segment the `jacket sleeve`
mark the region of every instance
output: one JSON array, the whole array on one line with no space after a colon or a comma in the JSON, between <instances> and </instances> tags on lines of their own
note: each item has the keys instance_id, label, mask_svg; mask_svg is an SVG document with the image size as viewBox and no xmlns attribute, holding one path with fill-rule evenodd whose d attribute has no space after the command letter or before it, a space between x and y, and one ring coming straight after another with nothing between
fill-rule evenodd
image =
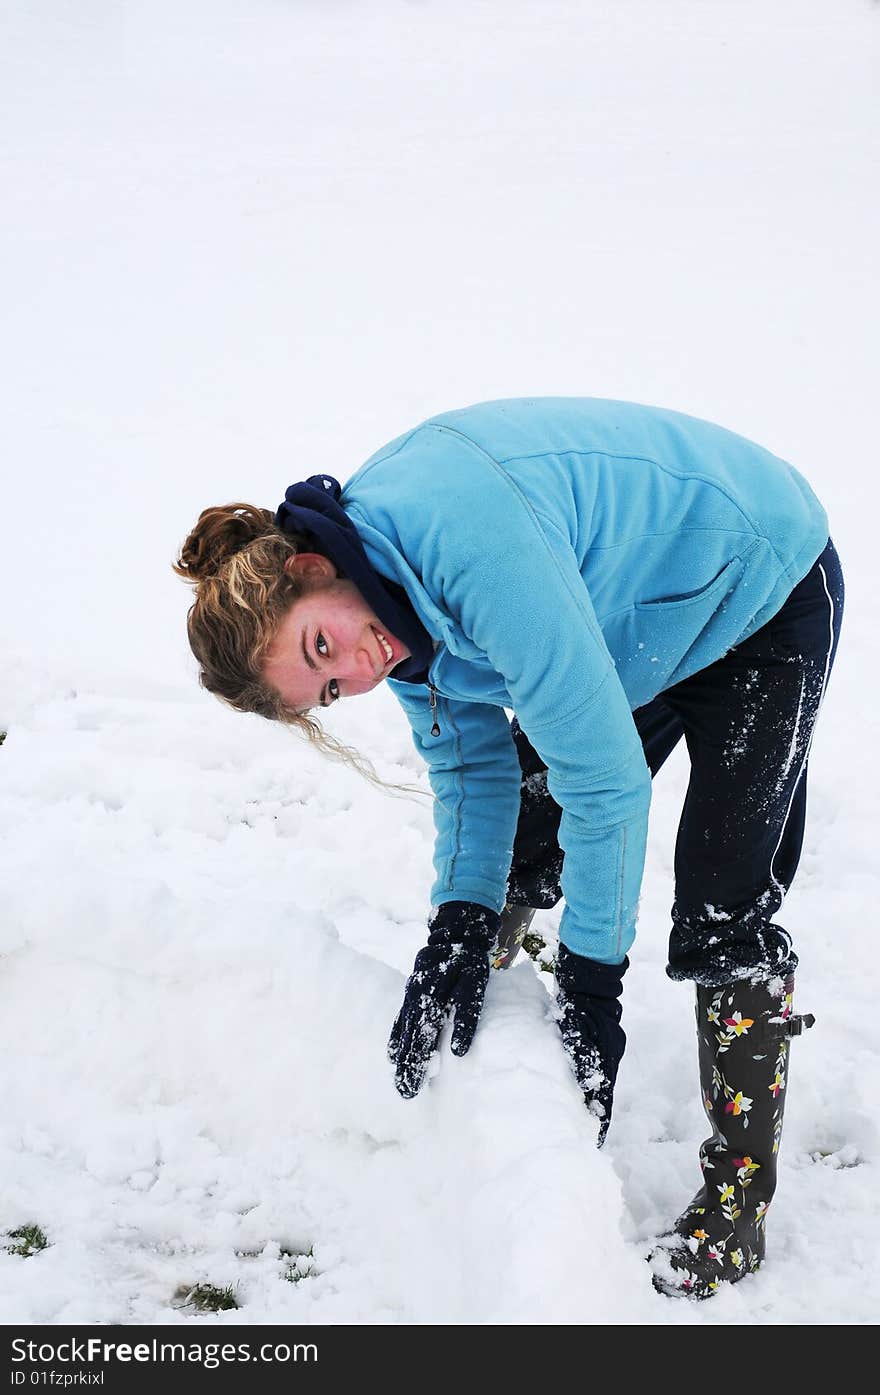
<instances>
[{"instance_id":1,"label":"jacket sleeve","mask_svg":"<svg viewBox=\"0 0 880 1395\"><path fill-rule=\"evenodd\" d=\"M624 692L598 624L564 520L540 517L508 473L478 446L447 426L422 427L419 464L440 481L421 519L413 518L421 548L422 581L439 605L503 678L520 725L548 768L548 788L563 810L559 838L564 855L562 888L566 903L560 930L562 941L573 951L606 963L619 963L632 942L643 869L651 784L641 745ZM469 744L468 764L460 766L462 831L466 828L475 757ZM487 740L486 761L500 748L500 728L478 709L480 738ZM456 771L454 747L443 756ZM466 725L469 718L456 712L456 720Z\"/></svg>"},{"instance_id":2,"label":"jacket sleeve","mask_svg":"<svg viewBox=\"0 0 880 1395\"><path fill-rule=\"evenodd\" d=\"M498 912L503 908L519 808L520 769L509 726L503 710L486 704L463 702L437 696L438 737L430 735L434 720L426 686L391 681L390 685L408 717L416 748L428 766L430 782L435 797L434 814L435 829L433 905L440 905L453 900L475 901Z\"/></svg>"}]
</instances>

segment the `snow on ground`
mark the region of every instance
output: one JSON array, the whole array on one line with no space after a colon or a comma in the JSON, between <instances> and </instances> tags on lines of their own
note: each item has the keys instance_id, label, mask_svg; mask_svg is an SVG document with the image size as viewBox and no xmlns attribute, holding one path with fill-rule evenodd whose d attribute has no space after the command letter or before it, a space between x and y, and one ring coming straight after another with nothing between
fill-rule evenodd
<instances>
[{"instance_id":1,"label":"snow on ground","mask_svg":"<svg viewBox=\"0 0 880 1395\"><path fill-rule=\"evenodd\" d=\"M871 413L876 355L877 136L872 81L880 45L880 11L866 0L543 0L376 0L372 3L47 0L3 12L6 226L3 381L7 387L0 814L2 825L0 1230L39 1223L50 1247L26 1259L0 1252L0 1318L9 1323L202 1322L174 1296L198 1281L234 1287L239 1305L210 1322L759 1324L874 1322L878 1288L876 955L877 669L871 609L877 493ZM663 976L674 834L687 768L677 756L657 779L640 932L624 998L629 1041L608 1142L600 1155L549 1018L546 981L527 960L493 979L477 1041L464 1061L443 1053L417 1101L398 1099L383 1048L424 929L432 837L428 799L388 797L272 726L227 712L195 687L182 633L187 594L167 565L201 507L235 497L274 507L290 480L321 468L345 478L378 444L434 411L493 396L540 392L627 396L702 414L757 438L801 466L827 503L850 585L843 644L812 757L810 821L801 872L783 914L802 954L797 995L818 1026L794 1047L780 1189L769 1222L770 1257L762 1273L701 1306L656 1297L642 1255L698 1185L699 1108L690 991ZM426 784L393 698L380 691L332 716L334 730L373 758L384 780ZM313 1272L295 1282L285 1277L310 1252Z\"/></svg>"}]
</instances>

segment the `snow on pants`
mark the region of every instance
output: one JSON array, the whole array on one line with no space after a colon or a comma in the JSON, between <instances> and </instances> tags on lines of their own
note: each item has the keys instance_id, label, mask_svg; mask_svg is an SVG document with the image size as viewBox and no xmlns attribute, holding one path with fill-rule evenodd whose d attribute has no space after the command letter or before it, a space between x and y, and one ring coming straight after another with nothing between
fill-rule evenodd
<instances>
[{"instance_id":1,"label":"snow on pants","mask_svg":"<svg viewBox=\"0 0 880 1395\"><path fill-rule=\"evenodd\" d=\"M652 778L683 736L692 766L675 848L675 892L667 974L713 986L754 973L790 970L798 963L787 931L772 923L797 870L804 835L808 757L815 724L837 648L844 601L843 575L832 541L770 622L712 665L668 689L633 714ZM512 729L522 769L521 804L508 892L510 902L547 908L559 901L562 858L557 839L561 811L547 791L545 768L514 718Z\"/></svg>"}]
</instances>

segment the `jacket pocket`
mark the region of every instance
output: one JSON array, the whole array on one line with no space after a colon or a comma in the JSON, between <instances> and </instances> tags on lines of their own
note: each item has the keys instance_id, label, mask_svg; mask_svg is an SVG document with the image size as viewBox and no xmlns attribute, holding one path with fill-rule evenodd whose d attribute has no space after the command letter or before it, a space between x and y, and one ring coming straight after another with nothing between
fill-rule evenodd
<instances>
[{"instance_id":1,"label":"jacket pocket","mask_svg":"<svg viewBox=\"0 0 880 1395\"><path fill-rule=\"evenodd\" d=\"M605 631L607 643L617 668L618 675L633 708L644 705L665 688L720 658L728 646L727 626L720 622L727 598L738 582L743 567L742 558L736 557L725 564L720 573L707 585L689 594L638 602L629 610L611 619Z\"/></svg>"}]
</instances>

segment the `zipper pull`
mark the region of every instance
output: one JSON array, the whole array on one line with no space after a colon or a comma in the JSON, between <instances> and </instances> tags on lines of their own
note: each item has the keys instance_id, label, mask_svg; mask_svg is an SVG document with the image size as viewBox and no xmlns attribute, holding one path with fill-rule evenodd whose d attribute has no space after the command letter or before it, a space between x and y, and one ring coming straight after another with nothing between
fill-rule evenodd
<instances>
[{"instance_id":1,"label":"zipper pull","mask_svg":"<svg viewBox=\"0 0 880 1395\"><path fill-rule=\"evenodd\" d=\"M432 737L437 737L441 734L437 716L437 704L436 691L433 685L429 680L428 684L429 688L429 698L433 720L433 724L430 733Z\"/></svg>"}]
</instances>

